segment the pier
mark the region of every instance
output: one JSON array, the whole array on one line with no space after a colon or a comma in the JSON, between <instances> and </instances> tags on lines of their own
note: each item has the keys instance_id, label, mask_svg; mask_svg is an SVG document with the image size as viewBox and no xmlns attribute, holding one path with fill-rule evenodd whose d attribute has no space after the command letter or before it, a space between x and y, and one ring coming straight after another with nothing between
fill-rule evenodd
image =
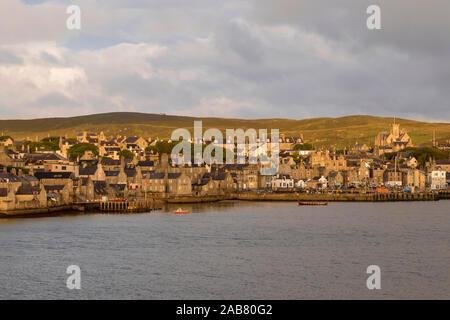
<instances>
[{"instance_id":1,"label":"pier","mask_svg":"<svg viewBox=\"0 0 450 320\"><path fill-rule=\"evenodd\" d=\"M131 200L123 199L118 200L97 201L85 202L79 202L74 205L74 209L80 211L98 211L106 213L110 212L113 213L130 213L147 212L158 209L157 206L161 201L156 200L152 199L135 199Z\"/></svg>"},{"instance_id":2,"label":"pier","mask_svg":"<svg viewBox=\"0 0 450 320\"><path fill-rule=\"evenodd\" d=\"M112 200L99 202L99 210L102 212L121 212L126 213L141 212L145 212L150 211L155 209L154 203L153 199L147 200L141 199L136 200L120 200L116 201Z\"/></svg>"}]
</instances>

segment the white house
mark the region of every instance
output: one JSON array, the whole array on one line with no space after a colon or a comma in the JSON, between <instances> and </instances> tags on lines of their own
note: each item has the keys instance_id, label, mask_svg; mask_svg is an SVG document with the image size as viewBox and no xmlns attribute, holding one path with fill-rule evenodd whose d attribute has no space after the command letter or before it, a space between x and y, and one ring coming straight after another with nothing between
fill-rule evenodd
<instances>
[{"instance_id":1,"label":"white house","mask_svg":"<svg viewBox=\"0 0 450 320\"><path fill-rule=\"evenodd\" d=\"M271 182L272 186L272 189L279 189L294 188L294 179L291 178L290 175L280 174L273 178Z\"/></svg>"}]
</instances>

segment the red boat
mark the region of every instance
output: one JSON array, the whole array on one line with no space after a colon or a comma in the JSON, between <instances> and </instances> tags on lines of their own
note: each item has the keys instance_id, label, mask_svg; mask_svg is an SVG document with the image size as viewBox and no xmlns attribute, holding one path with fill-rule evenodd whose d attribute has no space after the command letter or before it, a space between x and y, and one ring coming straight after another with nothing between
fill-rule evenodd
<instances>
[{"instance_id":1,"label":"red boat","mask_svg":"<svg viewBox=\"0 0 450 320\"><path fill-rule=\"evenodd\" d=\"M301 206L307 205L310 206L321 206L328 205L328 202L310 202L298 201L298 205Z\"/></svg>"},{"instance_id":2,"label":"red boat","mask_svg":"<svg viewBox=\"0 0 450 320\"><path fill-rule=\"evenodd\" d=\"M186 210L183 210L180 208L178 209L175 211L174 210L174 214L187 214L190 212Z\"/></svg>"}]
</instances>

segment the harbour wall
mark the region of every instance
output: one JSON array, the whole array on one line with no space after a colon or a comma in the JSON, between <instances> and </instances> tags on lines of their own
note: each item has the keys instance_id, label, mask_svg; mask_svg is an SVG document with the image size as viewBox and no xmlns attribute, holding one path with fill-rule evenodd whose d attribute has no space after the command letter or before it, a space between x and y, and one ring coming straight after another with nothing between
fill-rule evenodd
<instances>
[{"instance_id":1,"label":"harbour wall","mask_svg":"<svg viewBox=\"0 0 450 320\"><path fill-rule=\"evenodd\" d=\"M450 199L450 191L418 193L391 193L387 194L377 193L373 194L355 193L339 194L323 193L325 194L289 193L269 193L253 192L249 191L217 196L210 196L196 197L192 196L172 197L162 199L158 199L131 201L127 200L116 202L118 201L76 203L76 204L43 208L11 210L5 211L0 211L0 216L4 217L25 216L56 214L68 211L95 212L117 212L121 213L146 212L161 208L165 204L180 204L197 203L216 202L224 200L259 201L311 201L344 202L373 202L396 201L434 201Z\"/></svg>"}]
</instances>

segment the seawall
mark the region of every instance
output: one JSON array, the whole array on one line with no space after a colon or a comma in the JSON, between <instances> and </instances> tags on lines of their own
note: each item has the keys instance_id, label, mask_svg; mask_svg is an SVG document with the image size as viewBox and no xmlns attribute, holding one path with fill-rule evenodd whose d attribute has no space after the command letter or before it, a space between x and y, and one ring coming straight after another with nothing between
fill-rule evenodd
<instances>
[{"instance_id":1,"label":"seawall","mask_svg":"<svg viewBox=\"0 0 450 320\"><path fill-rule=\"evenodd\" d=\"M244 193L239 193L235 194L235 199L239 200L254 201L314 201L345 202L367 202L390 201L435 201L441 198L435 193L417 193L413 194L403 193L379 194L361 194L357 193L351 194L315 194L293 193L265 193L248 192Z\"/></svg>"},{"instance_id":2,"label":"seawall","mask_svg":"<svg viewBox=\"0 0 450 320\"><path fill-rule=\"evenodd\" d=\"M12 210L4 211L6 210L1 210L0 212L0 216L5 217L21 216L42 215L46 215L52 213L57 213L67 211L74 211L74 207L71 205L63 205L65 206L60 206L44 208L22 209Z\"/></svg>"}]
</instances>

